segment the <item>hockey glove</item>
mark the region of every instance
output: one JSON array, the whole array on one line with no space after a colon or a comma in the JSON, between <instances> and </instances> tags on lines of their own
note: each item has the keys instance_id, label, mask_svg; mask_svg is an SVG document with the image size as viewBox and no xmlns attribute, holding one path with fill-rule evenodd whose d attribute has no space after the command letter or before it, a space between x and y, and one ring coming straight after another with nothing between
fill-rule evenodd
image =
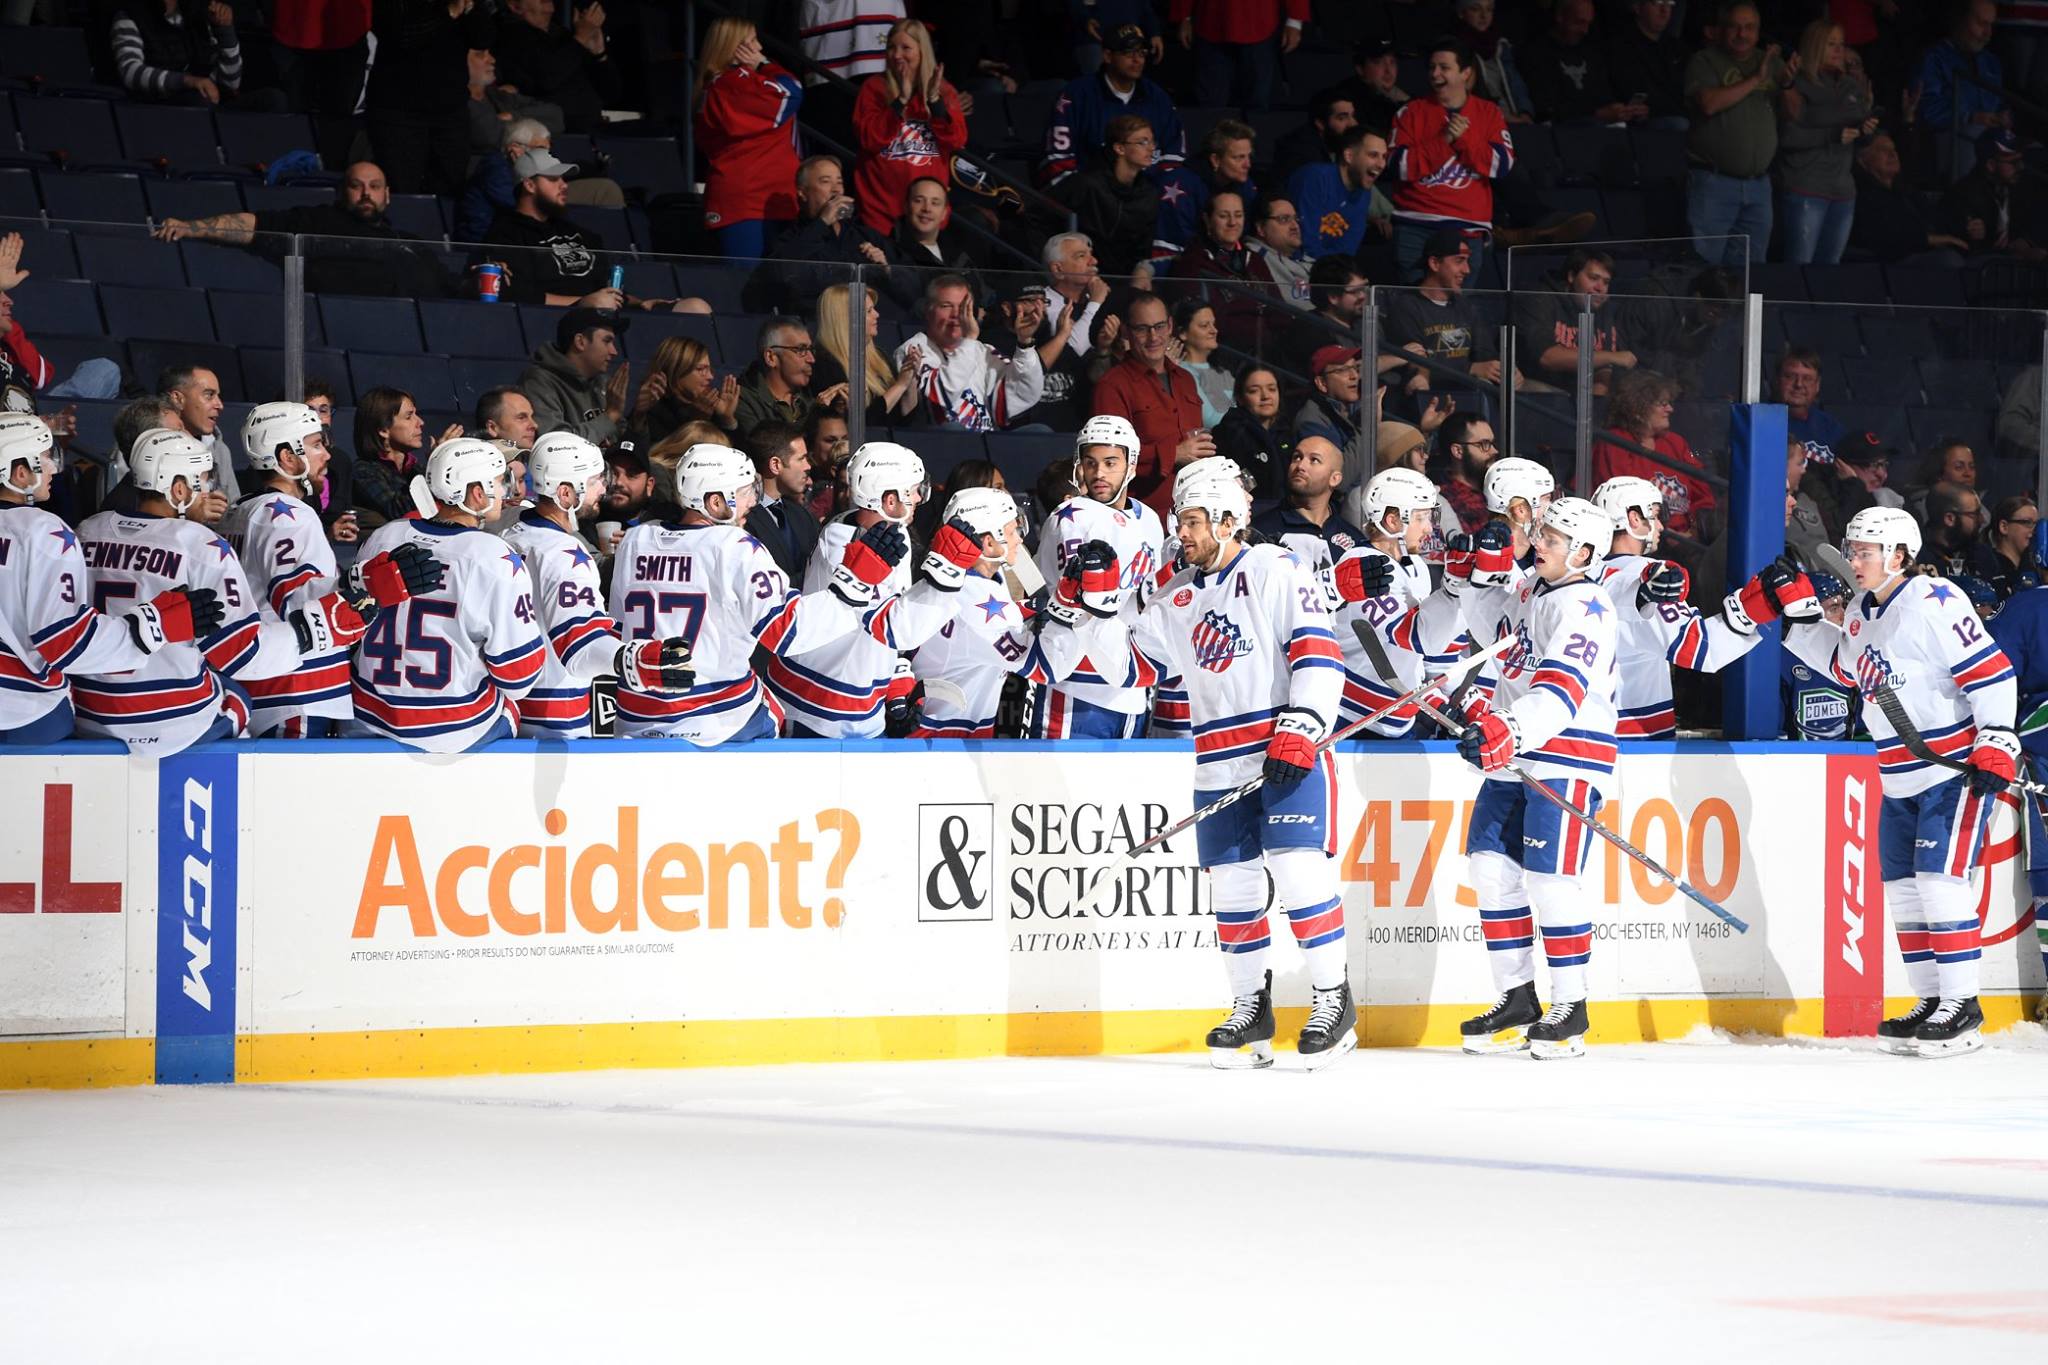
<instances>
[{"instance_id":1,"label":"hockey glove","mask_svg":"<svg viewBox=\"0 0 2048 1365\"><path fill-rule=\"evenodd\" d=\"M1688 596L1690 587L1689 575L1683 566L1665 560L1659 563L1640 579L1636 599L1639 611L1654 605L1682 603Z\"/></svg>"},{"instance_id":2,"label":"hockey glove","mask_svg":"<svg viewBox=\"0 0 2048 1365\"><path fill-rule=\"evenodd\" d=\"M631 642L619 649L614 667L618 676L634 689L649 693L680 693L688 691L694 684L695 676L691 649L688 642L679 638Z\"/></svg>"},{"instance_id":3,"label":"hockey glove","mask_svg":"<svg viewBox=\"0 0 2048 1365\"><path fill-rule=\"evenodd\" d=\"M1262 772L1266 785L1283 788L1292 787L1307 777L1317 762L1316 744L1324 728L1314 712L1290 707L1280 711L1268 744Z\"/></svg>"},{"instance_id":4,"label":"hockey glove","mask_svg":"<svg viewBox=\"0 0 2048 1365\"><path fill-rule=\"evenodd\" d=\"M1790 624L1815 623L1823 618L1816 591L1806 576L1778 561L1773 561L1741 588L1724 598L1723 615L1727 625L1741 634L1752 635L1762 626L1783 616Z\"/></svg>"},{"instance_id":5,"label":"hockey glove","mask_svg":"<svg viewBox=\"0 0 2048 1365\"><path fill-rule=\"evenodd\" d=\"M1458 740L1459 754L1467 761L1485 772L1496 772L1507 766L1519 748L1519 734L1513 720L1496 712L1487 712L1472 720Z\"/></svg>"},{"instance_id":6,"label":"hockey glove","mask_svg":"<svg viewBox=\"0 0 2048 1365\"><path fill-rule=\"evenodd\" d=\"M934 587L947 592L958 591L967 575L982 559L982 538L965 519L954 518L938 529L922 562L923 572Z\"/></svg>"},{"instance_id":7,"label":"hockey glove","mask_svg":"<svg viewBox=\"0 0 2048 1365\"><path fill-rule=\"evenodd\" d=\"M908 540L900 526L890 521L878 521L848 545L841 562L833 571L828 586L835 596L856 608L873 605L879 594L879 587L908 553Z\"/></svg>"},{"instance_id":8,"label":"hockey glove","mask_svg":"<svg viewBox=\"0 0 2048 1365\"><path fill-rule=\"evenodd\" d=\"M886 694L884 718L886 738L903 738L915 731L921 722L921 702L918 685L908 657L898 656Z\"/></svg>"},{"instance_id":9,"label":"hockey glove","mask_svg":"<svg viewBox=\"0 0 2048 1365\"><path fill-rule=\"evenodd\" d=\"M360 611L391 606L439 588L445 579L445 565L423 547L402 543L394 549L357 564L350 569L345 580L349 601Z\"/></svg>"},{"instance_id":10,"label":"hockey glove","mask_svg":"<svg viewBox=\"0 0 2048 1365\"><path fill-rule=\"evenodd\" d=\"M1347 555L1335 564L1333 573L1337 594L1345 603L1357 603L1386 596L1394 580L1394 562L1384 554L1369 554Z\"/></svg>"},{"instance_id":11,"label":"hockey glove","mask_svg":"<svg viewBox=\"0 0 2048 1365\"><path fill-rule=\"evenodd\" d=\"M1507 582L1513 576L1512 534L1506 523L1497 519L1487 522L1477 534L1454 533L1446 538L1446 584L1455 593L1467 582L1478 587L1498 586Z\"/></svg>"},{"instance_id":12,"label":"hockey glove","mask_svg":"<svg viewBox=\"0 0 2048 1365\"><path fill-rule=\"evenodd\" d=\"M141 604L123 617L137 646L146 654L152 655L169 643L187 643L211 634L224 621L224 608L217 594L211 588L196 589L181 585Z\"/></svg>"},{"instance_id":13,"label":"hockey glove","mask_svg":"<svg viewBox=\"0 0 2048 1365\"><path fill-rule=\"evenodd\" d=\"M287 619L294 631L301 658L311 658L351 646L365 634L368 623L360 612L339 592L333 592L303 608L291 612Z\"/></svg>"},{"instance_id":14,"label":"hockey glove","mask_svg":"<svg viewBox=\"0 0 2048 1365\"><path fill-rule=\"evenodd\" d=\"M1045 609L1054 619L1070 626L1080 625L1088 615L1107 620L1116 616L1122 601L1121 570L1114 548L1104 541L1092 540L1080 545L1066 562Z\"/></svg>"},{"instance_id":15,"label":"hockey glove","mask_svg":"<svg viewBox=\"0 0 2048 1365\"><path fill-rule=\"evenodd\" d=\"M1980 797L1994 796L2004 791L2017 777L2021 748L2015 732L2002 727L1992 727L1979 731L1977 744L1967 760L1971 770L1968 779L1972 792Z\"/></svg>"}]
</instances>

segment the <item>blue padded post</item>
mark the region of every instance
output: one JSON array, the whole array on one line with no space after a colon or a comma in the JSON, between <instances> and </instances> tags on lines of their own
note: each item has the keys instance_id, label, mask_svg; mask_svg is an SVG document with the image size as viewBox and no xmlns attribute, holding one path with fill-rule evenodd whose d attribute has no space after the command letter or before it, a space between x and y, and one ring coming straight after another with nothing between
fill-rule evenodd
<instances>
[{"instance_id":1,"label":"blue padded post","mask_svg":"<svg viewBox=\"0 0 2048 1365\"><path fill-rule=\"evenodd\" d=\"M1783 404L1733 404L1732 414L1727 559L1728 587L1734 590L1784 551L1784 500L1786 492L1787 411ZM1741 660L1724 671L1724 734L1727 739L1775 740L1780 734L1779 658L1781 626L1775 623L1763 628L1767 638Z\"/></svg>"}]
</instances>

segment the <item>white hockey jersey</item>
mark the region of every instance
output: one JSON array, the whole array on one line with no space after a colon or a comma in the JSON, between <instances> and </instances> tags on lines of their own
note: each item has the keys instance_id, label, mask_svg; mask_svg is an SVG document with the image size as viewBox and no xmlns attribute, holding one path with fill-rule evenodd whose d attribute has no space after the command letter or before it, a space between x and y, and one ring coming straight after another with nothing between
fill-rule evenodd
<instances>
[{"instance_id":1,"label":"white hockey jersey","mask_svg":"<svg viewBox=\"0 0 2048 1365\"><path fill-rule=\"evenodd\" d=\"M1717 672L1755 647L1760 635L1744 635L1730 628L1719 616L1708 618L1686 603L1652 603L1638 607L1637 596L1643 577L1664 561L1639 555L1613 555L1602 561L1597 575L1616 610L1618 647L1621 653L1616 693L1618 739L1664 739L1675 735L1676 724L1670 668L1674 665L1705 673Z\"/></svg>"},{"instance_id":2,"label":"white hockey jersey","mask_svg":"<svg viewBox=\"0 0 2048 1365\"><path fill-rule=\"evenodd\" d=\"M354 695L358 732L390 738L428 752L463 752L483 739L506 711L536 684L546 657L523 559L506 541L483 530L409 518L381 526L362 547L365 559L410 542L436 557L446 568L440 588L379 611L356 649Z\"/></svg>"},{"instance_id":3,"label":"white hockey jersey","mask_svg":"<svg viewBox=\"0 0 2048 1365\"><path fill-rule=\"evenodd\" d=\"M122 616L104 616L94 609L89 570L75 533L58 517L30 505L0 507L0 731L19 729L47 715L70 695L69 672L113 672L138 668L150 658L135 642Z\"/></svg>"},{"instance_id":4,"label":"white hockey jersey","mask_svg":"<svg viewBox=\"0 0 2048 1365\"><path fill-rule=\"evenodd\" d=\"M212 588L226 613L221 627L199 642L166 645L137 668L114 676L74 674L73 695L80 733L115 738L157 754L176 752L201 738L224 711L235 720L237 735L246 729L250 712L240 687L225 687L223 677L240 683L289 674L301 662L292 628L268 616L231 545L204 524L179 518L102 512L86 520L77 532L91 574L94 606L106 612L149 600L174 587Z\"/></svg>"},{"instance_id":5,"label":"white hockey jersey","mask_svg":"<svg viewBox=\"0 0 2048 1365\"><path fill-rule=\"evenodd\" d=\"M1551 586L1530 569L1500 588L1464 590L1461 603L1472 639L1483 646L1511 635L1517 642L1481 670L1480 685L1492 689L1491 710L1511 717L1521 734L1516 763L1540 779L1587 781L1603 795L1609 790L1617 754L1614 698L1618 665L1616 611L1601 584L1584 576ZM1519 781L1511 771L1486 774L1489 781Z\"/></svg>"},{"instance_id":6,"label":"white hockey jersey","mask_svg":"<svg viewBox=\"0 0 2048 1365\"><path fill-rule=\"evenodd\" d=\"M1990 637L1965 594L1943 577L1908 576L1881 606L1869 592L1857 592L1846 608L1842 628L1823 622L1786 628L1786 647L1813 668L1867 696L1878 682L1891 688L1931 751L1962 762L1975 746L1980 728L2014 726L2018 685L2008 657ZM1883 792L1888 797L1913 796L1958 776L1954 771L1913 758L1880 708L1866 704L1861 713L1876 745Z\"/></svg>"},{"instance_id":7,"label":"white hockey jersey","mask_svg":"<svg viewBox=\"0 0 2048 1365\"><path fill-rule=\"evenodd\" d=\"M1005 680L1013 673L1043 686L1071 674L1086 658L1123 676L1130 668L1128 637L1120 620L1100 621L1090 616L1078 629L1047 619L1034 624L1006 592L1001 581L973 575L962 588L955 616L920 647L913 661L913 674L926 683L921 722L913 738L992 739Z\"/></svg>"},{"instance_id":8,"label":"white hockey jersey","mask_svg":"<svg viewBox=\"0 0 2048 1365\"><path fill-rule=\"evenodd\" d=\"M280 620L331 592L339 579L336 560L317 512L298 497L262 490L232 507L222 530L239 555L249 581L262 594L268 616ZM353 716L350 656L346 647L304 657L297 668L279 677L249 681L250 732L254 737L274 732L299 716L346 720Z\"/></svg>"},{"instance_id":9,"label":"white hockey jersey","mask_svg":"<svg viewBox=\"0 0 2048 1365\"><path fill-rule=\"evenodd\" d=\"M1301 560L1275 545L1242 546L1219 572L1179 574L1151 599L1132 631L1133 646L1162 673L1184 677L1189 695L1197 761L1196 790L1206 792L1238 787L1259 774L1278 711L1291 707L1315 713L1327 731L1337 714L1343 681L1343 665L1324 591Z\"/></svg>"},{"instance_id":10,"label":"white hockey jersey","mask_svg":"<svg viewBox=\"0 0 2048 1365\"><path fill-rule=\"evenodd\" d=\"M719 744L739 733L765 703L781 719L751 667L755 649L766 649L774 659L780 651L820 646L858 630L861 614L826 590L798 597L763 543L737 526L644 522L630 529L615 554L610 599L612 613L628 641L681 637L691 644L697 681L686 694L655 694L620 685L618 729L621 735L679 737L704 747Z\"/></svg>"},{"instance_id":11,"label":"white hockey jersey","mask_svg":"<svg viewBox=\"0 0 2048 1365\"><path fill-rule=\"evenodd\" d=\"M1337 638L1344 657L1345 677L1339 724L1350 725L1417 687L1425 677L1439 674L1463 653L1465 637L1459 602L1449 594L1434 591L1428 564L1417 557L1406 556L1394 561L1394 577L1388 594L1356 603L1332 601ZM1412 701L1370 723L1364 733L1391 739L1407 738L1415 728L1418 710ZM1383 641L1399 682L1398 688L1385 685L1357 637L1355 625L1361 622ZM1392 560L1382 551L1368 546L1347 551L1342 560L1369 557Z\"/></svg>"},{"instance_id":12,"label":"white hockey jersey","mask_svg":"<svg viewBox=\"0 0 2048 1365\"><path fill-rule=\"evenodd\" d=\"M1056 583L1066 562L1082 544L1098 539L1110 545L1117 555L1124 595L1120 616L1127 626L1134 623L1152 589L1166 537L1157 511L1136 499L1123 509L1078 495L1062 503L1042 529L1036 562L1047 583ZM1126 715L1143 715L1151 704L1147 690L1161 681L1141 665L1135 685L1124 686L1109 677L1124 678L1129 669L1117 664L1107 665L1109 674L1086 660L1064 681L1054 684L1053 690L1072 699Z\"/></svg>"},{"instance_id":13,"label":"white hockey jersey","mask_svg":"<svg viewBox=\"0 0 2048 1365\"><path fill-rule=\"evenodd\" d=\"M1044 391L1043 367L1034 347L1019 345L1013 358L1005 358L987 343L968 338L948 353L942 350L922 331L898 347L892 358L899 371L913 345L921 352L916 382L927 413L935 423L953 422L971 431L987 432L1000 429L1038 402Z\"/></svg>"},{"instance_id":14,"label":"white hockey jersey","mask_svg":"<svg viewBox=\"0 0 2048 1365\"><path fill-rule=\"evenodd\" d=\"M789 718L822 738L881 737L888 689L900 653L918 648L953 617L955 596L922 582L911 588L913 553L897 564L878 589L881 601L861 614L857 627L822 643L801 641L770 653L767 669L767 683ZM824 526L806 572L804 598L828 592L828 582L858 530L849 514Z\"/></svg>"},{"instance_id":15,"label":"white hockey jersey","mask_svg":"<svg viewBox=\"0 0 2048 1365\"><path fill-rule=\"evenodd\" d=\"M526 737L589 738L592 732L592 681L612 672L621 638L616 622L607 613L594 551L579 535L565 530L530 508L505 529L501 537L524 561L531 583L535 616L548 645L538 681L519 701L519 733Z\"/></svg>"}]
</instances>

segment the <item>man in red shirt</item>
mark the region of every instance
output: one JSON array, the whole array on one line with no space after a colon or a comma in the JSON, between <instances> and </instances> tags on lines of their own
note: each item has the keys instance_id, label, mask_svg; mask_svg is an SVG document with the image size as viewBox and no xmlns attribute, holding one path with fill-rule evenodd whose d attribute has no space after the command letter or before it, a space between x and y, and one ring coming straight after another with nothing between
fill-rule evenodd
<instances>
[{"instance_id":1,"label":"man in red shirt","mask_svg":"<svg viewBox=\"0 0 2048 1365\"><path fill-rule=\"evenodd\" d=\"M1140 452L1129 494L1151 505L1164 518L1170 517L1173 477L1179 465L1217 453L1211 435L1203 429L1201 400L1193 375L1167 358L1172 325L1166 304L1151 293L1137 293L1125 308L1121 329L1129 341L1129 355L1104 374L1094 388L1092 415L1120 415L1131 422L1140 439Z\"/></svg>"},{"instance_id":2,"label":"man in red shirt","mask_svg":"<svg viewBox=\"0 0 2048 1365\"><path fill-rule=\"evenodd\" d=\"M1425 242L1431 234L1447 227L1461 232L1469 241L1474 268L1478 268L1484 244L1491 239L1494 214L1493 181L1506 175L1514 163L1514 147L1500 106L1471 92L1478 77L1473 55L1461 40L1439 39L1429 51L1430 96L1413 99L1396 116L1387 174L1394 211L1394 246L1404 282L1419 278Z\"/></svg>"},{"instance_id":3,"label":"man in red shirt","mask_svg":"<svg viewBox=\"0 0 2048 1365\"><path fill-rule=\"evenodd\" d=\"M1232 94L1240 95L1244 109L1263 112L1270 106L1280 55L1296 50L1309 14L1308 0L1170 0L1169 17L1175 22L1181 46L1194 49L1198 105L1211 108L1236 104Z\"/></svg>"}]
</instances>

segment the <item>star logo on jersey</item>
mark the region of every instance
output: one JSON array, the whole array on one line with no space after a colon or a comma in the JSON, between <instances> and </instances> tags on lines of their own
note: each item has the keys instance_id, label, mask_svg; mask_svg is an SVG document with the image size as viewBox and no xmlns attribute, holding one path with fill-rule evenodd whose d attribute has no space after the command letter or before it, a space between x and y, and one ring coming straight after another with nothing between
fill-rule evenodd
<instances>
[{"instance_id":1,"label":"star logo on jersey","mask_svg":"<svg viewBox=\"0 0 2048 1365\"><path fill-rule=\"evenodd\" d=\"M523 558L515 551L508 551L507 555L500 557L508 564L510 572L517 574L524 568Z\"/></svg>"},{"instance_id":2,"label":"star logo on jersey","mask_svg":"<svg viewBox=\"0 0 2048 1365\"><path fill-rule=\"evenodd\" d=\"M1197 664L1207 671L1219 674L1227 670L1236 658L1251 653L1252 645L1244 637L1238 626L1222 612L1212 610L1204 614L1191 633L1190 637Z\"/></svg>"},{"instance_id":3,"label":"star logo on jersey","mask_svg":"<svg viewBox=\"0 0 2048 1365\"><path fill-rule=\"evenodd\" d=\"M1946 604L1954 594L1950 585L1945 582L1937 582L1929 591L1929 597L1935 601Z\"/></svg>"},{"instance_id":4,"label":"star logo on jersey","mask_svg":"<svg viewBox=\"0 0 2048 1365\"><path fill-rule=\"evenodd\" d=\"M999 597L992 596L980 604L985 614L985 621L997 619L1003 616L1008 607L1007 601Z\"/></svg>"},{"instance_id":5,"label":"star logo on jersey","mask_svg":"<svg viewBox=\"0 0 2048 1365\"><path fill-rule=\"evenodd\" d=\"M1588 599L1584 605L1584 614L1598 618L1606 615L1607 607L1604 601L1598 597Z\"/></svg>"},{"instance_id":6,"label":"star logo on jersey","mask_svg":"<svg viewBox=\"0 0 2048 1365\"><path fill-rule=\"evenodd\" d=\"M1056 520L1069 524L1078 514L1078 508L1070 501L1061 507L1055 515Z\"/></svg>"},{"instance_id":7,"label":"star logo on jersey","mask_svg":"<svg viewBox=\"0 0 2048 1365\"><path fill-rule=\"evenodd\" d=\"M1069 111L1072 107L1072 99L1064 93L1055 101L1054 112L1063 113Z\"/></svg>"},{"instance_id":8,"label":"star logo on jersey","mask_svg":"<svg viewBox=\"0 0 2048 1365\"><path fill-rule=\"evenodd\" d=\"M276 519L295 520L295 510L291 504L280 497L268 505L266 510Z\"/></svg>"},{"instance_id":9,"label":"star logo on jersey","mask_svg":"<svg viewBox=\"0 0 2048 1365\"><path fill-rule=\"evenodd\" d=\"M748 534L742 536L739 543L744 547L752 550L766 552L766 547L764 543L754 536Z\"/></svg>"},{"instance_id":10,"label":"star logo on jersey","mask_svg":"<svg viewBox=\"0 0 2048 1365\"><path fill-rule=\"evenodd\" d=\"M59 553L67 553L75 549L78 540L75 535L68 527L48 533L54 538L59 540L63 548Z\"/></svg>"},{"instance_id":11,"label":"star logo on jersey","mask_svg":"<svg viewBox=\"0 0 2048 1365\"><path fill-rule=\"evenodd\" d=\"M590 556L580 544L568 548L563 552L571 557L573 565L580 568L590 565L592 561Z\"/></svg>"},{"instance_id":12,"label":"star logo on jersey","mask_svg":"<svg viewBox=\"0 0 2048 1365\"><path fill-rule=\"evenodd\" d=\"M1187 189L1176 181L1169 181L1161 187L1161 197L1163 204L1176 205L1187 196Z\"/></svg>"},{"instance_id":13,"label":"star logo on jersey","mask_svg":"<svg viewBox=\"0 0 2048 1365\"><path fill-rule=\"evenodd\" d=\"M216 552L219 560L224 562L234 558L234 549L225 539L217 538L210 543L212 547Z\"/></svg>"}]
</instances>

